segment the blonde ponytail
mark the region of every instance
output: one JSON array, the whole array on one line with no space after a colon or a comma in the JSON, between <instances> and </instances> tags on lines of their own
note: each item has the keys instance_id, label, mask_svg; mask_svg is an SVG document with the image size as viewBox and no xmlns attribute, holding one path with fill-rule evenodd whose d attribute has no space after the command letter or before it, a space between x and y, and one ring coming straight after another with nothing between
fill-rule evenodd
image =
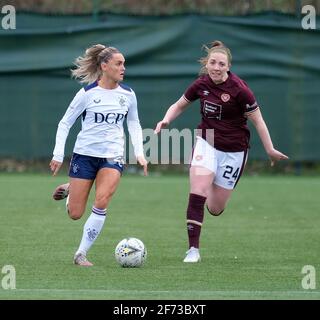
<instances>
[{"instance_id":1,"label":"blonde ponytail","mask_svg":"<svg viewBox=\"0 0 320 320\"><path fill-rule=\"evenodd\" d=\"M107 47L100 44L96 44L86 50L84 56L80 56L76 59L74 63L76 67L76 69L71 70L72 76L77 79L82 83L86 83L88 84L92 83L101 77L102 73L101 66L99 65L103 62L106 62L111 59L112 55L116 53L120 53L119 50L113 47Z\"/></svg>"}]
</instances>

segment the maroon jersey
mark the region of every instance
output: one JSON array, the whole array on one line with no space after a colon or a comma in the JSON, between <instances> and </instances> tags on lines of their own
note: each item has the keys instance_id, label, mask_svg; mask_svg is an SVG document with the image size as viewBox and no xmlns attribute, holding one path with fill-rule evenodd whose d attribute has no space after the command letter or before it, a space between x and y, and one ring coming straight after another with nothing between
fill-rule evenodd
<instances>
[{"instance_id":1,"label":"maroon jersey","mask_svg":"<svg viewBox=\"0 0 320 320\"><path fill-rule=\"evenodd\" d=\"M245 115L257 109L258 105L252 92L244 81L234 74L228 71L228 77L226 81L220 84L215 84L208 75L201 76L191 84L184 94L184 97L190 102L200 98L201 109L200 112L202 117L201 122L197 128L202 130L202 138L209 140L205 134L206 129L214 129L214 147L219 150L226 152L238 152L246 150L249 146L250 133Z\"/></svg>"}]
</instances>

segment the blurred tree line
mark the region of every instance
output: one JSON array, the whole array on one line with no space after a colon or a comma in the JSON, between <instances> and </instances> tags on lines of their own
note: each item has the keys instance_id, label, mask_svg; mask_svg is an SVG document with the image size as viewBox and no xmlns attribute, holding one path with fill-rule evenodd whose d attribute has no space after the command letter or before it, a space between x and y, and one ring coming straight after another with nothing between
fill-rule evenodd
<instances>
[{"instance_id":1,"label":"blurred tree line","mask_svg":"<svg viewBox=\"0 0 320 320\"><path fill-rule=\"evenodd\" d=\"M301 12L301 7L305 5L314 5L318 14L320 10L320 0L67 0L0 0L0 7L7 5L14 5L17 11L59 14L85 14L105 12L124 14L149 15L167 15L193 13L219 15L242 15L267 11L275 11L299 15Z\"/></svg>"}]
</instances>

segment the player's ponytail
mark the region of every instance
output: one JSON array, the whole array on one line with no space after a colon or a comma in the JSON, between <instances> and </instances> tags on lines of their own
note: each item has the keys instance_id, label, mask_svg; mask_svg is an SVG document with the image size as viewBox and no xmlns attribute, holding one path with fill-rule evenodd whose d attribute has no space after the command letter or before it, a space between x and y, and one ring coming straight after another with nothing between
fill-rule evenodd
<instances>
[{"instance_id":1,"label":"player's ponytail","mask_svg":"<svg viewBox=\"0 0 320 320\"><path fill-rule=\"evenodd\" d=\"M216 40L212 42L210 48L218 47L222 48L220 47L225 47L225 45L220 41L218 40Z\"/></svg>"},{"instance_id":2,"label":"player's ponytail","mask_svg":"<svg viewBox=\"0 0 320 320\"><path fill-rule=\"evenodd\" d=\"M226 47L224 43L218 40L214 40L216 41L211 42L209 48L207 45L203 45L203 49L207 52L207 56L205 57L200 58L199 61L202 66L200 70L199 75L207 74L206 65L208 61L210 54L214 52L219 52L223 53L227 56L229 64L229 66L231 65L232 57L230 49L227 47Z\"/></svg>"},{"instance_id":3,"label":"player's ponytail","mask_svg":"<svg viewBox=\"0 0 320 320\"><path fill-rule=\"evenodd\" d=\"M100 44L96 44L86 50L84 56L80 56L76 59L74 63L76 67L76 69L71 70L72 76L77 79L82 83L88 83L88 84L92 83L101 77L102 71L100 66L102 62L107 62L111 58L114 53L120 53L119 50L113 47L107 47Z\"/></svg>"}]
</instances>

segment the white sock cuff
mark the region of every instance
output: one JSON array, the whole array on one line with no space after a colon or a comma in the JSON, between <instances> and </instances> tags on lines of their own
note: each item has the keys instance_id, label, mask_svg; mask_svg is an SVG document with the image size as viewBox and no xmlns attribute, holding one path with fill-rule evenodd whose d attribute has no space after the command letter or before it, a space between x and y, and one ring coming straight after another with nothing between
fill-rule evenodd
<instances>
[{"instance_id":1,"label":"white sock cuff","mask_svg":"<svg viewBox=\"0 0 320 320\"><path fill-rule=\"evenodd\" d=\"M99 216L106 216L106 209L100 209L93 206L92 209L92 213L93 213Z\"/></svg>"}]
</instances>

